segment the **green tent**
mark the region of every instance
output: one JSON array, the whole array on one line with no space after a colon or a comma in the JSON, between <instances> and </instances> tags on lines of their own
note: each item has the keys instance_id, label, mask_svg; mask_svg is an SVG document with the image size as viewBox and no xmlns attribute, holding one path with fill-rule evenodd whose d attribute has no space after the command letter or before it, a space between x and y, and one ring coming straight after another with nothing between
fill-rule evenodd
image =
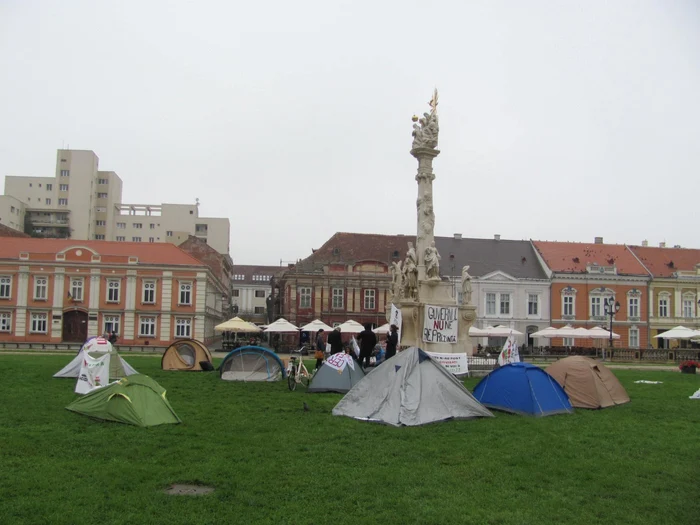
<instances>
[{"instance_id":1,"label":"green tent","mask_svg":"<svg viewBox=\"0 0 700 525\"><path fill-rule=\"evenodd\" d=\"M166 398L166 391L156 381L145 375L138 374L129 376L109 385L95 390L76 400L66 407L68 410L99 419L124 423L145 427L167 424L174 424L182 422L175 413Z\"/></svg>"}]
</instances>

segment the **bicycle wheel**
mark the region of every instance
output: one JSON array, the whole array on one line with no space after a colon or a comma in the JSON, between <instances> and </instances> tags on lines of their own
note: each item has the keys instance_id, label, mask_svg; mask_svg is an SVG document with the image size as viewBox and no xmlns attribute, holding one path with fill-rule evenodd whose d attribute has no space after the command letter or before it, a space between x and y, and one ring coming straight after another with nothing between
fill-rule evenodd
<instances>
[{"instance_id":1,"label":"bicycle wheel","mask_svg":"<svg viewBox=\"0 0 700 525\"><path fill-rule=\"evenodd\" d=\"M289 373L288 378L288 387L290 391L294 391L297 383L294 371L293 370Z\"/></svg>"},{"instance_id":2,"label":"bicycle wheel","mask_svg":"<svg viewBox=\"0 0 700 525\"><path fill-rule=\"evenodd\" d=\"M305 369L305 368L300 371L300 377L299 375L300 382L304 387L308 387L310 382L310 376L308 370Z\"/></svg>"}]
</instances>

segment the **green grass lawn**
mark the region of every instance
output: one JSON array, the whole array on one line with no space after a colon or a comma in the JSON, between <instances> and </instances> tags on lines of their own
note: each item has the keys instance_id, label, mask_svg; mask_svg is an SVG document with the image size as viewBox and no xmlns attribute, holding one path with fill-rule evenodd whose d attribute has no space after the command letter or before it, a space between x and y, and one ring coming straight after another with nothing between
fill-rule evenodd
<instances>
[{"instance_id":1,"label":"green grass lawn","mask_svg":"<svg viewBox=\"0 0 700 525\"><path fill-rule=\"evenodd\" d=\"M63 409L74 399L74 380L51 378L72 356L0 355L0 524L84 524L95 523L202 524L223 523L316 524L396 523L401 524L691 524L700 522L700 401L687 399L700 385L700 377L670 372L615 370L632 399L631 404L601 411L578 410L575 414L533 419L497 413L492 419L447 422L415 428L396 428L331 416L331 409L343 396L332 394L306 394L303 388L290 393L285 383L243 384L220 381L217 373L163 372L158 357L128 356L131 365L155 379L168 390L168 399L184 423L147 429L95 421ZM162 490L174 482L207 484L216 487L215 493L201 497L167 496ZM661 385L634 384L637 379L664 381ZM302 402L306 400L312 411L303 413ZM467 380L472 389L478 380Z\"/></svg>"}]
</instances>

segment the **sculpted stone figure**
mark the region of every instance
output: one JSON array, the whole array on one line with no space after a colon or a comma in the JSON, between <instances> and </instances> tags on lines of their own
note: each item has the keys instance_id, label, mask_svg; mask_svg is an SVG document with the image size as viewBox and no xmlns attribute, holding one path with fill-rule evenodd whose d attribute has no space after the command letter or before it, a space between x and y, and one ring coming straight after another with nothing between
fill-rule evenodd
<instances>
[{"instance_id":1,"label":"sculpted stone figure","mask_svg":"<svg viewBox=\"0 0 700 525\"><path fill-rule=\"evenodd\" d=\"M392 279L391 284L391 288L392 298L396 299L400 298L401 293L402 289L402 282L403 278L402 271L401 261L392 263L391 271Z\"/></svg>"},{"instance_id":2,"label":"sculpted stone figure","mask_svg":"<svg viewBox=\"0 0 700 525\"><path fill-rule=\"evenodd\" d=\"M408 242L408 249L403 266L403 278L404 296L413 299L417 299L417 280L418 276L417 259L414 247L412 242Z\"/></svg>"},{"instance_id":3,"label":"sculpted stone figure","mask_svg":"<svg viewBox=\"0 0 700 525\"><path fill-rule=\"evenodd\" d=\"M470 265L465 265L462 270L461 282L463 298L462 300L462 304L470 304L471 302L472 289L471 282L471 277L468 272Z\"/></svg>"},{"instance_id":4,"label":"sculpted stone figure","mask_svg":"<svg viewBox=\"0 0 700 525\"><path fill-rule=\"evenodd\" d=\"M412 120L414 121L412 136L414 137L412 148L436 148L438 143L439 126L437 113L438 97L437 88L429 104L431 108L430 113L424 113L422 118L414 116Z\"/></svg>"},{"instance_id":5,"label":"sculpted stone figure","mask_svg":"<svg viewBox=\"0 0 700 525\"><path fill-rule=\"evenodd\" d=\"M440 256L436 247L434 240L427 249L426 247L424 260L426 272L426 276L428 280L440 280L439 270L439 266Z\"/></svg>"}]
</instances>

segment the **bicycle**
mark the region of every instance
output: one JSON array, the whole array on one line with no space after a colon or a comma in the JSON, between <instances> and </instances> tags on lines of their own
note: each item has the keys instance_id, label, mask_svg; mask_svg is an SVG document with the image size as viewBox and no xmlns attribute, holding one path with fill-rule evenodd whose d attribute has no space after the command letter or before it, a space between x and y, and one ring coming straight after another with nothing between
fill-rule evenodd
<instances>
[{"instance_id":1,"label":"bicycle","mask_svg":"<svg viewBox=\"0 0 700 525\"><path fill-rule=\"evenodd\" d=\"M288 369L288 386L291 392L296 389L297 384L301 383L304 387L308 387L310 380L310 374L303 361L300 354L299 357L291 354Z\"/></svg>"}]
</instances>

